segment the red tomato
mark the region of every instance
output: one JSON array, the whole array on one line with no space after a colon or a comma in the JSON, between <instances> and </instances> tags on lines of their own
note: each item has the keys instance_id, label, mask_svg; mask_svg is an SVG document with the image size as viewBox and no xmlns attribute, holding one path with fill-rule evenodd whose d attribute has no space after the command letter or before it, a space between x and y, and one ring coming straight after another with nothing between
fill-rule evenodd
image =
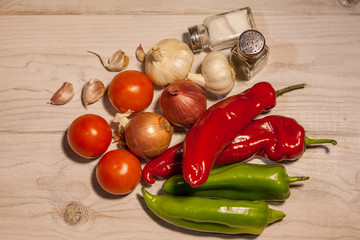
<instances>
[{"instance_id":1,"label":"red tomato","mask_svg":"<svg viewBox=\"0 0 360 240\"><path fill-rule=\"evenodd\" d=\"M154 92L153 84L149 78L143 73L139 71L133 70L129 70L118 73L113 79L110 84L108 88L108 94L110 101L115 108L119 111L123 113L129 110L131 110L135 113L141 112L148 107L151 103L153 98Z\"/></svg>"},{"instance_id":2,"label":"red tomato","mask_svg":"<svg viewBox=\"0 0 360 240\"><path fill-rule=\"evenodd\" d=\"M68 130L67 136L68 142L72 150L79 155L85 158L95 158L101 156L108 148L112 140L112 132L110 127L108 123L101 117L97 115L91 114L86 114L79 117L72 122Z\"/></svg>"},{"instance_id":3,"label":"red tomato","mask_svg":"<svg viewBox=\"0 0 360 240\"><path fill-rule=\"evenodd\" d=\"M96 176L99 183L102 188L109 193L117 195L124 195L132 192L139 183L142 175L142 171L140 162L136 156L130 152L126 150L122 149L115 149L117 150L112 150L103 155L98 164L96 170Z\"/></svg>"}]
</instances>

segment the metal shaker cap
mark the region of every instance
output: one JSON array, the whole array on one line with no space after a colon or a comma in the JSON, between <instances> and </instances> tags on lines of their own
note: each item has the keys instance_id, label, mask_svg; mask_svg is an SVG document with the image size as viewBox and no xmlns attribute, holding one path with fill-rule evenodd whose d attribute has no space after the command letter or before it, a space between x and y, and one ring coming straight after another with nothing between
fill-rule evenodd
<instances>
[{"instance_id":1,"label":"metal shaker cap","mask_svg":"<svg viewBox=\"0 0 360 240\"><path fill-rule=\"evenodd\" d=\"M253 59L260 55L263 50L265 47L265 39L264 37L259 31L251 29L246 31L241 34L238 40L238 48L241 53L246 57L250 59Z\"/></svg>"},{"instance_id":2,"label":"metal shaker cap","mask_svg":"<svg viewBox=\"0 0 360 240\"><path fill-rule=\"evenodd\" d=\"M188 32L190 40L190 45L194 53L195 52L202 50L204 47L202 41L203 36L205 31L205 28L200 25L196 25L188 28Z\"/></svg>"}]
</instances>

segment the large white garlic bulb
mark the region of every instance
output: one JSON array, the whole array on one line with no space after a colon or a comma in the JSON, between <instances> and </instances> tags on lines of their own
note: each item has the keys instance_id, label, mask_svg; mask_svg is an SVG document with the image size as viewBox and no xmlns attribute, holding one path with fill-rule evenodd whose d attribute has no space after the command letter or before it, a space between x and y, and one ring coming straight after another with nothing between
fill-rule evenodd
<instances>
[{"instance_id":1,"label":"large white garlic bulb","mask_svg":"<svg viewBox=\"0 0 360 240\"><path fill-rule=\"evenodd\" d=\"M159 86L165 86L177 80L182 80L186 78L191 68L193 63L194 57L193 53L187 44L177 39L163 39L158 43L151 48L147 53L145 59L145 71L146 75L150 78L153 83Z\"/></svg>"},{"instance_id":2,"label":"large white garlic bulb","mask_svg":"<svg viewBox=\"0 0 360 240\"><path fill-rule=\"evenodd\" d=\"M187 79L192 81L198 84L203 87L208 91L214 94L222 96L227 95L232 89L234 85L235 81L235 72L233 68L229 62L226 55L222 52L218 51L212 51L206 55L202 62L201 68L202 74L189 73Z\"/></svg>"}]
</instances>

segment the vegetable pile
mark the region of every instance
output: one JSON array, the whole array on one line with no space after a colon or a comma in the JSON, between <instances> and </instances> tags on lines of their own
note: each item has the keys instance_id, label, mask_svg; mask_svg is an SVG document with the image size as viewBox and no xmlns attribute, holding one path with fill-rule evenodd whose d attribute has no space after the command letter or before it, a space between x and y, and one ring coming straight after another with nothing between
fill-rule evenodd
<instances>
[{"instance_id":1,"label":"vegetable pile","mask_svg":"<svg viewBox=\"0 0 360 240\"><path fill-rule=\"evenodd\" d=\"M280 162L298 160L303 154L307 146L314 144L331 143L335 145L336 141L332 139L312 139L305 136L305 130L296 120L285 116L271 115L259 118L260 114L268 112L276 106L277 97L290 91L304 88L306 84L293 85L276 91L269 82L260 82L242 92L227 97L236 82L233 69L224 52L212 51L205 57L201 68L202 74L189 73L195 56L187 44L177 39L165 39L154 45L146 54L140 44L136 51L137 60L144 62L145 69L144 73L136 70L125 70L129 62L128 56L121 50L116 51L107 62L97 53L89 51L99 57L104 67L109 71L122 71L114 76L107 89L100 80L90 81L84 85L82 100L85 108L106 96L117 112L112 122L118 124L118 130L114 132L107 121L99 115L87 114L77 117L69 126L67 137L69 145L74 152L83 158L92 159L100 158L96 170L96 177L99 184L106 192L116 195L125 195L131 193L139 184L142 178L148 184L154 184L156 180L163 180L162 190L167 195L153 195L143 187L141 191L145 202L150 210L156 215L166 221L177 226L197 231L230 234L260 234L269 224L284 219L285 213L268 207L269 201L286 201L290 196L290 187L293 182L308 180L308 176L288 176L286 169ZM74 97L74 89L71 83L66 82L52 96L50 103L56 105L64 105ZM148 112L147 109L153 101L155 83L162 91L159 101L160 113ZM184 128L187 133L183 141L170 146L175 126ZM207 92L223 98L211 106L207 108ZM261 158L274 162L274 164L259 164L247 163L254 158ZM118 149L108 151L113 138L118 144ZM146 163L142 170L141 159L145 159Z\"/></svg>"}]
</instances>

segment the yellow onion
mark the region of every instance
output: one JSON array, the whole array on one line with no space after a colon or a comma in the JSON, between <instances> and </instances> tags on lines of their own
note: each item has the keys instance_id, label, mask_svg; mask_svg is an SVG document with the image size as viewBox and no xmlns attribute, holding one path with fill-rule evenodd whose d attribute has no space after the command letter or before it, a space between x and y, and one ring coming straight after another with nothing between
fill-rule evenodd
<instances>
[{"instance_id":1,"label":"yellow onion","mask_svg":"<svg viewBox=\"0 0 360 240\"><path fill-rule=\"evenodd\" d=\"M127 124L125 128L125 137L126 143L128 147L132 152L138 156L146 159L150 159L155 157L163 153L169 146L172 136L173 132L173 128L170 122L163 116L159 114L150 112L143 112L131 118Z\"/></svg>"},{"instance_id":2,"label":"yellow onion","mask_svg":"<svg viewBox=\"0 0 360 240\"><path fill-rule=\"evenodd\" d=\"M164 116L171 122L176 125L183 127L188 127L192 126L195 122L206 109L207 107L207 101L206 96L202 88L193 82L189 80L177 80L166 87L163 91L160 98L160 108Z\"/></svg>"}]
</instances>

